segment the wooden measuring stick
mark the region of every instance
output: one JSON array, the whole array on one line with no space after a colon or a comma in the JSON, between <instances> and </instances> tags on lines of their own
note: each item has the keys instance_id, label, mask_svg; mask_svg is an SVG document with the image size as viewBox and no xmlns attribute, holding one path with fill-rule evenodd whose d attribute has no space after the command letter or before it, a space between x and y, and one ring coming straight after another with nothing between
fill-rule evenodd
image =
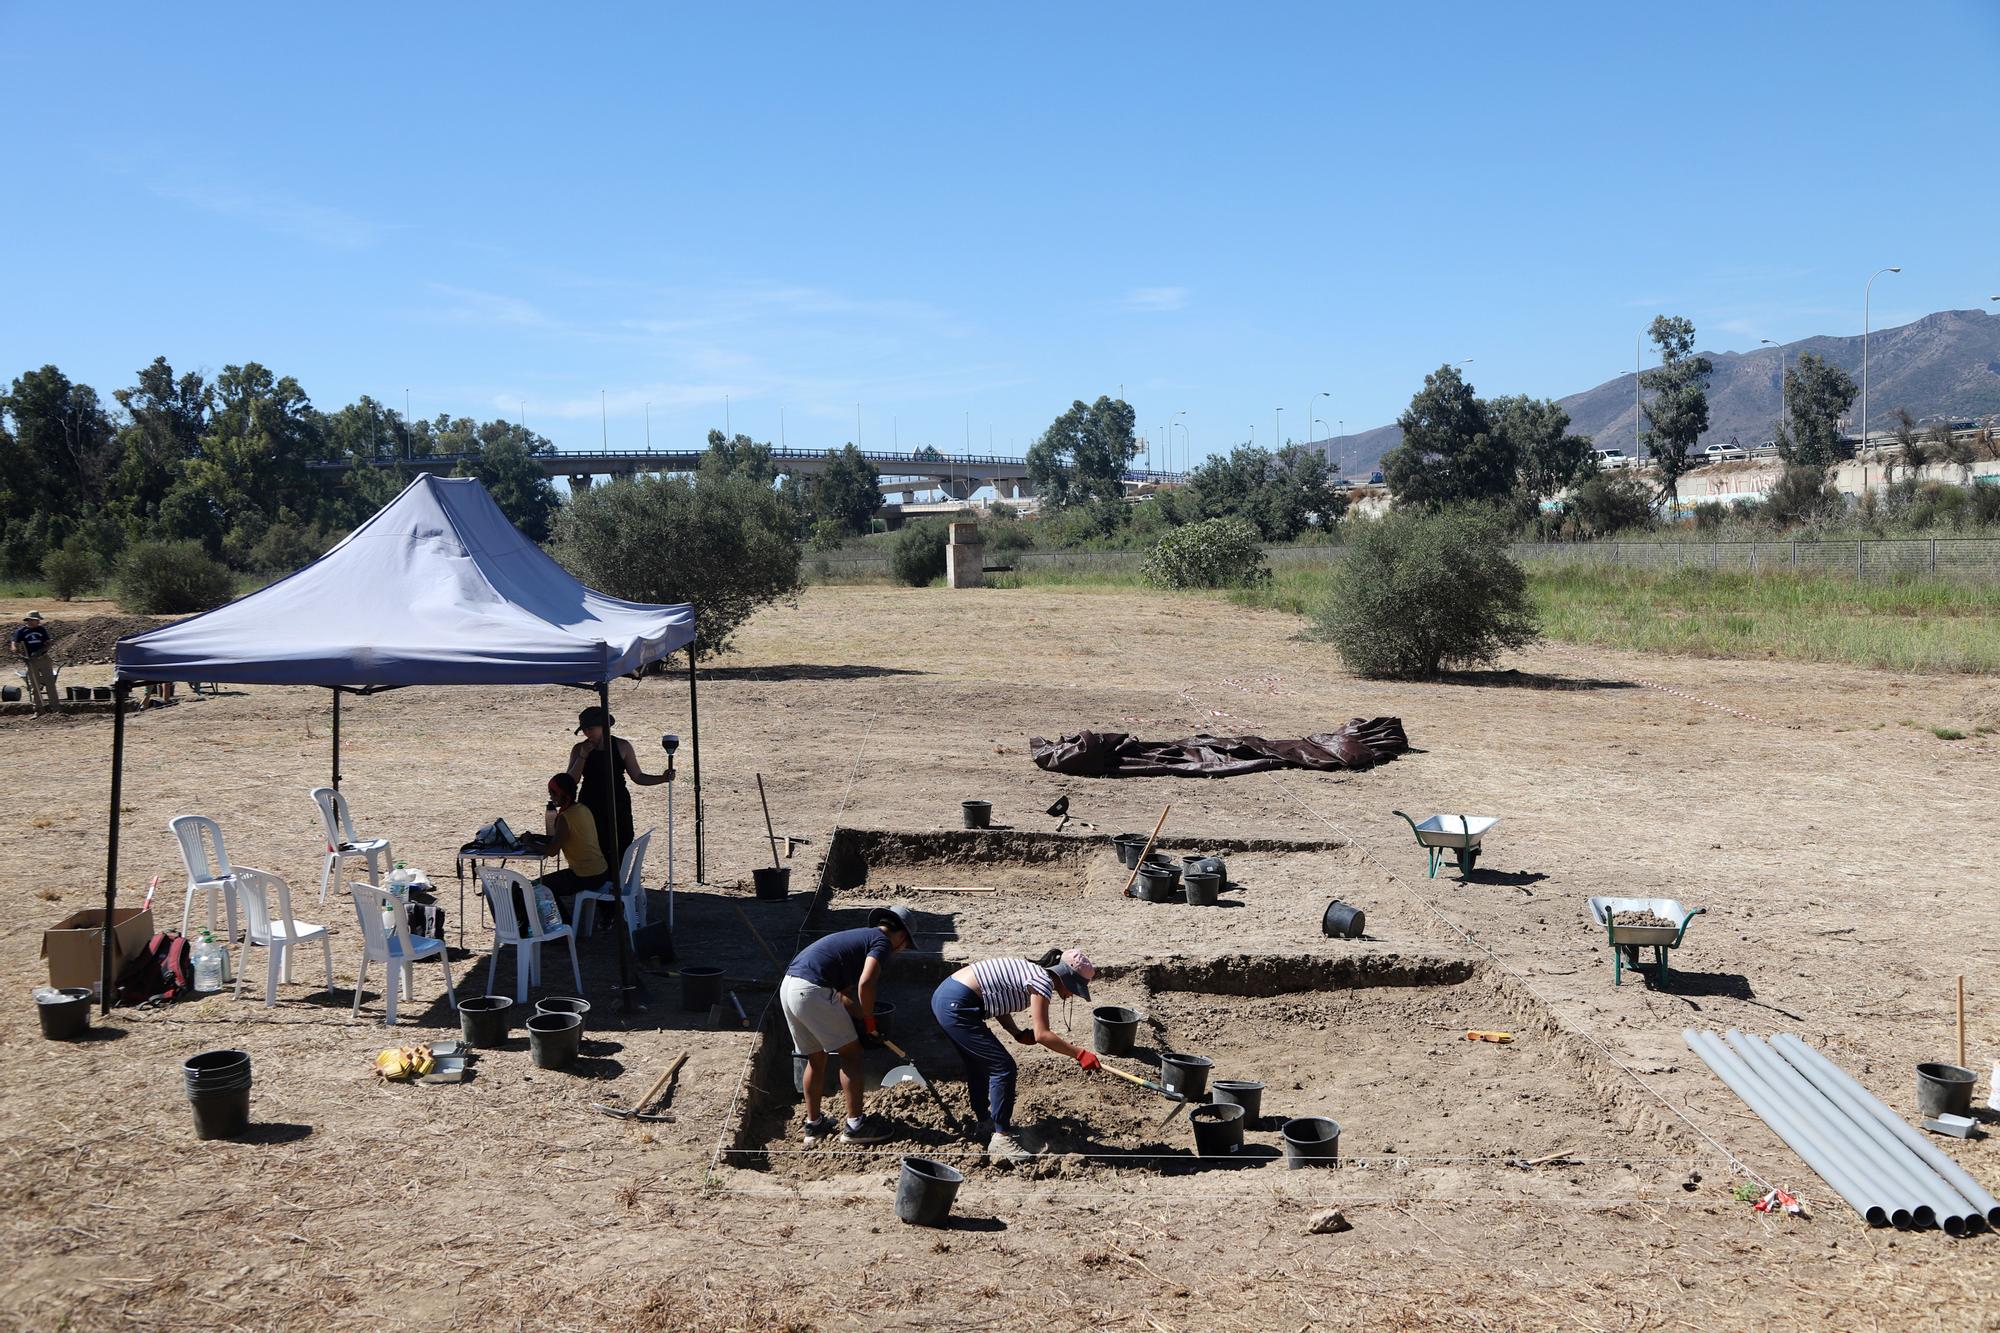
<instances>
[{"instance_id":1,"label":"wooden measuring stick","mask_svg":"<svg viewBox=\"0 0 2000 1333\"><path fill-rule=\"evenodd\" d=\"M998 889L994 887L968 886L911 886L909 891L922 892L973 893L998 893Z\"/></svg>"},{"instance_id":2,"label":"wooden measuring stick","mask_svg":"<svg viewBox=\"0 0 2000 1333\"><path fill-rule=\"evenodd\" d=\"M733 909L737 915L777 972L782 976L787 966L781 961L739 905Z\"/></svg>"},{"instance_id":3,"label":"wooden measuring stick","mask_svg":"<svg viewBox=\"0 0 2000 1333\"><path fill-rule=\"evenodd\" d=\"M1962 1068L1966 1067L1964 978L1961 974L1956 981L1956 1023L1957 1045L1957 1064Z\"/></svg>"},{"instance_id":4,"label":"wooden measuring stick","mask_svg":"<svg viewBox=\"0 0 2000 1333\"><path fill-rule=\"evenodd\" d=\"M1170 802L1164 809L1145 845L1122 891L1122 896L1129 897L1140 867L1144 864L1172 807Z\"/></svg>"},{"instance_id":5,"label":"wooden measuring stick","mask_svg":"<svg viewBox=\"0 0 2000 1333\"><path fill-rule=\"evenodd\" d=\"M777 841L773 828L761 776L760 772L755 776L764 818L767 828L767 835L773 860L773 868L780 868L781 864L777 849Z\"/></svg>"}]
</instances>

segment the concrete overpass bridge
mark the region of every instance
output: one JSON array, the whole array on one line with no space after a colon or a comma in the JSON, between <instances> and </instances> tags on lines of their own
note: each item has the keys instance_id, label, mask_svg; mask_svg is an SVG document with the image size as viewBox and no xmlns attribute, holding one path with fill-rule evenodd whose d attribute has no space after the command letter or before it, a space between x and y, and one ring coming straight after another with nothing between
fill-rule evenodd
<instances>
[{"instance_id":1,"label":"concrete overpass bridge","mask_svg":"<svg viewBox=\"0 0 2000 1333\"><path fill-rule=\"evenodd\" d=\"M1018 499L1034 494L1025 459L983 455L949 455L932 449L909 452L862 452L862 457L877 469L884 495L901 495L907 504L920 491L936 489L955 500L965 500L982 487L991 486L1001 498ZM644 473L683 473L697 471L706 449L641 449L564 451L533 456L547 477L567 479L573 491L588 489L596 477L622 478ZM314 470L345 470L358 466L453 470L467 455L443 454L408 458L392 457L369 460L322 460L307 465ZM772 464L779 475L807 476L825 471L831 456L827 450L772 449ZM1129 468L1122 476L1128 493L1153 485L1180 483L1181 473Z\"/></svg>"}]
</instances>

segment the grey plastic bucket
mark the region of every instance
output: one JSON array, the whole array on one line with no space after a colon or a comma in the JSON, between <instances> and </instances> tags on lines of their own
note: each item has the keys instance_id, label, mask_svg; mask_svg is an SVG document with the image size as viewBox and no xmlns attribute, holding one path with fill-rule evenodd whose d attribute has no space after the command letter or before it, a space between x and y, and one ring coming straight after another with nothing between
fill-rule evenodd
<instances>
[{"instance_id":1,"label":"grey plastic bucket","mask_svg":"<svg viewBox=\"0 0 2000 1333\"><path fill-rule=\"evenodd\" d=\"M580 1050L582 1027L581 1016L571 1013L547 1013L534 1015L527 1023L532 1063L538 1068L554 1070L565 1068L575 1060Z\"/></svg>"},{"instance_id":2,"label":"grey plastic bucket","mask_svg":"<svg viewBox=\"0 0 2000 1333\"><path fill-rule=\"evenodd\" d=\"M1947 1114L1970 1117L1972 1097L1977 1075L1973 1070L1943 1062L1925 1062L1917 1065L1917 1105L1919 1115L1932 1118Z\"/></svg>"},{"instance_id":3,"label":"grey plastic bucket","mask_svg":"<svg viewBox=\"0 0 2000 1333\"><path fill-rule=\"evenodd\" d=\"M1212 1102L1218 1104L1234 1104L1243 1107L1246 1122L1255 1122L1261 1118L1261 1099L1265 1085L1261 1082L1242 1080L1214 1080L1209 1087Z\"/></svg>"},{"instance_id":4,"label":"grey plastic bucket","mask_svg":"<svg viewBox=\"0 0 2000 1333\"><path fill-rule=\"evenodd\" d=\"M1282 1133L1284 1152L1288 1168L1336 1165L1338 1160L1338 1144L1341 1128L1338 1122L1326 1117L1302 1117L1285 1121Z\"/></svg>"},{"instance_id":5,"label":"grey plastic bucket","mask_svg":"<svg viewBox=\"0 0 2000 1333\"><path fill-rule=\"evenodd\" d=\"M896 1198L896 1214L904 1224L938 1227L946 1222L964 1177L957 1169L941 1163L919 1157L903 1157Z\"/></svg>"},{"instance_id":6,"label":"grey plastic bucket","mask_svg":"<svg viewBox=\"0 0 2000 1333\"><path fill-rule=\"evenodd\" d=\"M983 829L990 827L991 813L991 803L983 800L968 800L962 802L962 815L964 827L968 829Z\"/></svg>"},{"instance_id":7,"label":"grey plastic bucket","mask_svg":"<svg viewBox=\"0 0 2000 1333\"><path fill-rule=\"evenodd\" d=\"M1212 1062L1203 1056L1174 1052L1163 1052L1161 1056L1160 1081L1164 1092L1185 1101L1199 1101L1205 1099Z\"/></svg>"},{"instance_id":8,"label":"grey plastic bucket","mask_svg":"<svg viewBox=\"0 0 2000 1333\"><path fill-rule=\"evenodd\" d=\"M1215 906L1223 883L1220 876L1189 870L1183 874L1182 882L1187 906Z\"/></svg>"},{"instance_id":9,"label":"grey plastic bucket","mask_svg":"<svg viewBox=\"0 0 2000 1333\"><path fill-rule=\"evenodd\" d=\"M1117 1055L1127 1054L1134 1048L1138 1028L1142 1015L1136 1010L1119 1006L1106 1005L1093 1008L1093 1045L1100 1054Z\"/></svg>"},{"instance_id":10,"label":"grey plastic bucket","mask_svg":"<svg viewBox=\"0 0 2000 1333\"><path fill-rule=\"evenodd\" d=\"M1219 1157L1233 1155L1241 1151L1246 1113L1242 1106L1230 1103L1219 1103L1197 1107L1189 1113L1197 1154L1203 1157Z\"/></svg>"}]
</instances>

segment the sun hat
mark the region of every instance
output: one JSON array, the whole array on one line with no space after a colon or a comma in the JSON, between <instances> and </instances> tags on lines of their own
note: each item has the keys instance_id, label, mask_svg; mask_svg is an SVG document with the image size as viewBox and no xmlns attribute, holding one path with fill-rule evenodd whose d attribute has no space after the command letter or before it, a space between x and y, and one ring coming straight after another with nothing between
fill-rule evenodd
<instances>
[{"instance_id":1,"label":"sun hat","mask_svg":"<svg viewBox=\"0 0 2000 1333\"><path fill-rule=\"evenodd\" d=\"M580 711L576 732L581 733L589 726L611 727L615 722L615 718L602 706L593 705Z\"/></svg>"},{"instance_id":2,"label":"sun hat","mask_svg":"<svg viewBox=\"0 0 2000 1333\"><path fill-rule=\"evenodd\" d=\"M865 922L869 927L886 926L893 930L899 930L914 941L914 916L907 907L897 906L879 906L869 912Z\"/></svg>"},{"instance_id":3,"label":"sun hat","mask_svg":"<svg viewBox=\"0 0 2000 1333\"><path fill-rule=\"evenodd\" d=\"M44 618L41 612L37 611L31 611L24 617L26 621L39 622Z\"/></svg>"},{"instance_id":4,"label":"sun hat","mask_svg":"<svg viewBox=\"0 0 2000 1333\"><path fill-rule=\"evenodd\" d=\"M1095 976L1096 969L1090 959L1079 950L1073 948L1064 952L1061 959L1050 970L1068 991L1086 1000L1090 999L1089 980Z\"/></svg>"}]
</instances>

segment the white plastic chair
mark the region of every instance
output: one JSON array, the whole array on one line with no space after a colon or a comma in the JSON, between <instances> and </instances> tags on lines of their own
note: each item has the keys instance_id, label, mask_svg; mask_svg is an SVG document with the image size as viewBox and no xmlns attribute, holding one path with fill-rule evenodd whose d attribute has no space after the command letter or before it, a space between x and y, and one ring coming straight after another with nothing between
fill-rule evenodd
<instances>
[{"instance_id":1,"label":"white plastic chair","mask_svg":"<svg viewBox=\"0 0 2000 1333\"><path fill-rule=\"evenodd\" d=\"M516 948L516 1003L526 1004L530 984L539 984L541 945L560 939L567 942L576 989L580 996L582 987L573 929L568 925L545 928L537 909L535 885L522 874L507 868L493 868L480 871L481 888L494 920L494 946L488 969L485 994L492 995L501 949L510 945ZM529 919L524 923L516 918L513 889L518 889Z\"/></svg>"},{"instance_id":2,"label":"white plastic chair","mask_svg":"<svg viewBox=\"0 0 2000 1333\"><path fill-rule=\"evenodd\" d=\"M288 885L279 875L249 867L240 867L235 870L234 886L242 904L247 932L245 945L266 947L269 953L265 1007L274 1007L279 979L292 980L292 954L295 947L316 939L322 944L328 991L334 990L330 935L325 926L297 921L293 916ZM239 966L235 994L239 999L249 971L247 956ZM275 892L278 908L273 916L267 895Z\"/></svg>"},{"instance_id":3,"label":"white plastic chair","mask_svg":"<svg viewBox=\"0 0 2000 1333\"><path fill-rule=\"evenodd\" d=\"M435 956L443 968L448 999L456 1009L455 991L445 942L434 937L410 935L405 901L388 890L362 882L351 882L346 886L353 902L364 941L364 955L356 982L353 1016L358 1018L368 966L373 961L383 962L386 971L384 1024L395 1025L399 986L405 992L414 991L414 961Z\"/></svg>"},{"instance_id":4,"label":"white plastic chair","mask_svg":"<svg viewBox=\"0 0 2000 1333\"><path fill-rule=\"evenodd\" d=\"M646 894L642 880L644 861L654 829L648 829L626 849L619 880L622 887L628 933L635 934L646 921ZM573 899L573 921L577 934L588 936L595 919L596 903L612 903L611 885L608 880L603 888L577 892Z\"/></svg>"},{"instance_id":5,"label":"white plastic chair","mask_svg":"<svg viewBox=\"0 0 2000 1333\"><path fill-rule=\"evenodd\" d=\"M342 793L331 787L321 787L311 790L311 796L320 813L325 831L327 848L319 900L325 903L334 875L343 861L357 857L367 859L369 883L380 886L383 869L377 865L377 855L381 857L382 867L393 866L389 840L385 838L363 839L355 832L346 800Z\"/></svg>"},{"instance_id":6,"label":"white plastic chair","mask_svg":"<svg viewBox=\"0 0 2000 1333\"><path fill-rule=\"evenodd\" d=\"M193 900L199 892L207 897L206 920L210 931L216 930L216 900L220 896L225 906L229 942L234 942L238 932L236 899L234 891L235 873L228 860L219 826L214 819L198 815L182 815L169 820L168 827L177 839L188 876L188 882L180 930L183 936L187 935Z\"/></svg>"}]
</instances>

